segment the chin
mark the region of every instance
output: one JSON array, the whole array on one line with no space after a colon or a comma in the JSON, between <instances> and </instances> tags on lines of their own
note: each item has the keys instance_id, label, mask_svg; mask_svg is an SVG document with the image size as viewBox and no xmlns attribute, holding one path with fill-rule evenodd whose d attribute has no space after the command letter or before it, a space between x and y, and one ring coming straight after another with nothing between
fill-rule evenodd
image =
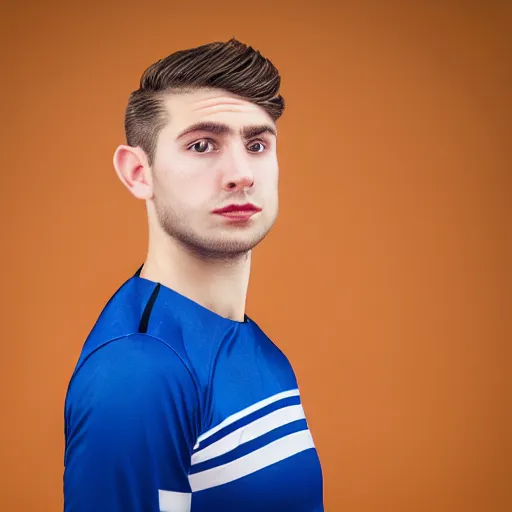
<instances>
[{"instance_id":1,"label":"chin","mask_svg":"<svg viewBox=\"0 0 512 512\"><path fill-rule=\"evenodd\" d=\"M210 249L214 252L237 254L245 253L250 251L260 243L266 236L250 237L245 237L235 236L233 237L224 237L210 244Z\"/></svg>"},{"instance_id":2,"label":"chin","mask_svg":"<svg viewBox=\"0 0 512 512\"><path fill-rule=\"evenodd\" d=\"M273 226L274 222L265 222L263 226L261 222L256 222L251 225L242 225L224 226L219 229L219 226L206 228L203 226L195 228L191 226L182 226L171 223L164 222L161 224L164 231L170 238L180 242L185 247L202 258L209 259L233 259L241 256L249 252L261 242L267 235Z\"/></svg>"},{"instance_id":3,"label":"chin","mask_svg":"<svg viewBox=\"0 0 512 512\"><path fill-rule=\"evenodd\" d=\"M217 259L232 259L246 254L259 244L266 236L269 230L266 230L262 233L260 229L259 233L251 232L225 232L217 234L215 237L205 237L200 240L197 240L194 249L204 256Z\"/></svg>"}]
</instances>

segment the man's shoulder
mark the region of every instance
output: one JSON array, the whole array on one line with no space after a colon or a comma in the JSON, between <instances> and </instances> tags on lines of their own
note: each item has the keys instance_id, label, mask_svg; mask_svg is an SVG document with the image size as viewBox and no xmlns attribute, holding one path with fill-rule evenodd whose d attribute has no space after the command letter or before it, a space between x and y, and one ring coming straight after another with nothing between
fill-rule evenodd
<instances>
[{"instance_id":1,"label":"man's shoulder","mask_svg":"<svg viewBox=\"0 0 512 512\"><path fill-rule=\"evenodd\" d=\"M155 333L152 329L148 329L154 322L152 314L160 285L149 281L132 278L121 285L104 306L94 323L82 347L79 359L77 363L77 368L81 366L92 354L98 351L104 352L105 348L109 346L107 352L126 351L134 350L138 343L155 346L147 349L151 351L172 352L188 366L187 355L180 338L175 334L179 332L179 323L175 315L168 315L165 320L166 332L162 331Z\"/></svg>"},{"instance_id":2,"label":"man's shoulder","mask_svg":"<svg viewBox=\"0 0 512 512\"><path fill-rule=\"evenodd\" d=\"M77 366L70 380L65 399L65 434L67 448L74 441L79 443L82 436L91 436L106 440L107 445L118 443L116 437L121 436L131 443L140 443L142 433L155 437L160 430L168 427L167 422L188 421L193 433L197 430L196 421L200 417L201 403L199 392L192 373L183 360L163 341L143 333L134 333L104 342Z\"/></svg>"},{"instance_id":3,"label":"man's shoulder","mask_svg":"<svg viewBox=\"0 0 512 512\"><path fill-rule=\"evenodd\" d=\"M165 380L173 383L179 380L194 383L193 372L188 361L168 342L145 333L128 333L111 339L89 339L85 344L74 372L70 380L70 386L78 376L81 380L91 378L107 380L111 378L124 379L130 379L147 376L154 382ZM87 345L90 341L92 346Z\"/></svg>"}]
</instances>

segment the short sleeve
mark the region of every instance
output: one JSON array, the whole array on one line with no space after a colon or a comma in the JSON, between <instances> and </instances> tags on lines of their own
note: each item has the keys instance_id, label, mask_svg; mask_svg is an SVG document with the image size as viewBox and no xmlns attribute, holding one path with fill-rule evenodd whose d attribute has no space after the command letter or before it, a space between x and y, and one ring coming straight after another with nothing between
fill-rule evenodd
<instances>
[{"instance_id":1,"label":"short sleeve","mask_svg":"<svg viewBox=\"0 0 512 512\"><path fill-rule=\"evenodd\" d=\"M142 334L125 337L108 343L91 354L76 371L70 383L65 406L66 438L64 481L64 512L150 512L164 510L186 511L190 509L191 491L188 480L191 453L197 436L199 405L198 393L191 374L185 364L171 348L160 340Z\"/></svg>"}]
</instances>

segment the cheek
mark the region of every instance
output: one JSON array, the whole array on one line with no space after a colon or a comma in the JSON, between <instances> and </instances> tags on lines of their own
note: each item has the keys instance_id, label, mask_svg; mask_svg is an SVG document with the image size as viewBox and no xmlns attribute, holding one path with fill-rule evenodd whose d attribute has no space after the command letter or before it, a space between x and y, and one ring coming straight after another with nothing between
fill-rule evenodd
<instances>
[{"instance_id":1,"label":"cheek","mask_svg":"<svg viewBox=\"0 0 512 512\"><path fill-rule=\"evenodd\" d=\"M174 157L159 161L159 166L156 172L155 186L158 194L164 197L160 198L169 205L170 201L181 209L195 210L199 208L209 201L210 202L216 186L216 177L215 173L211 168L212 163L204 162L198 162L193 159L184 157L180 155L172 155Z\"/></svg>"},{"instance_id":2,"label":"cheek","mask_svg":"<svg viewBox=\"0 0 512 512\"><path fill-rule=\"evenodd\" d=\"M278 166L276 162L273 161L262 167L257 172L260 177L260 184L267 194L273 194L277 188L279 179L279 171Z\"/></svg>"}]
</instances>

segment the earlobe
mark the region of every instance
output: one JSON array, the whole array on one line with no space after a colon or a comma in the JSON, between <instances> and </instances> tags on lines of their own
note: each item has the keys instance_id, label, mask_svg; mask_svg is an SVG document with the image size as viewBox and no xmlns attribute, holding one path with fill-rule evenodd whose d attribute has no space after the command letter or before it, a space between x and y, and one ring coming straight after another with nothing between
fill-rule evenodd
<instances>
[{"instance_id":1,"label":"earlobe","mask_svg":"<svg viewBox=\"0 0 512 512\"><path fill-rule=\"evenodd\" d=\"M113 157L113 162L116 173L121 181L135 197L146 200L151 199L153 194L150 169L147 157L144 151L138 147L133 147L126 145L120 145L116 150Z\"/></svg>"}]
</instances>

